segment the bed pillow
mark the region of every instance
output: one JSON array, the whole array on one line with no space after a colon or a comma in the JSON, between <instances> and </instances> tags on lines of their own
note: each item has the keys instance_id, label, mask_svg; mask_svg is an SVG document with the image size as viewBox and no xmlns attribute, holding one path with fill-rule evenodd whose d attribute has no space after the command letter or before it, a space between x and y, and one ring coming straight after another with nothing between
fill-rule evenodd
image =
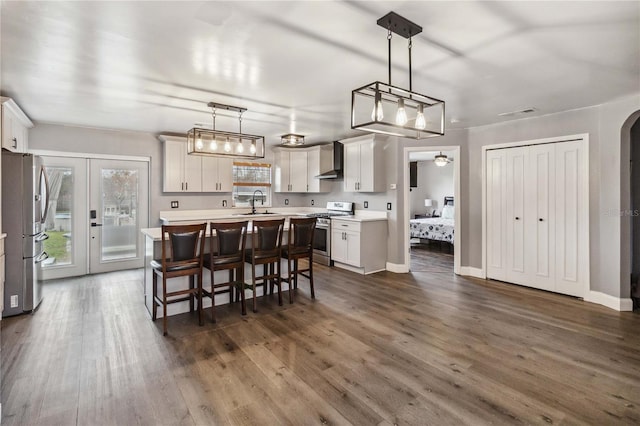
<instances>
[{"instance_id":1,"label":"bed pillow","mask_svg":"<svg viewBox=\"0 0 640 426\"><path fill-rule=\"evenodd\" d=\"M447 205L442 208L441 218L446 219L454 219L455 209L454 211L454 206Z\"/></svg>"}]
</instances>

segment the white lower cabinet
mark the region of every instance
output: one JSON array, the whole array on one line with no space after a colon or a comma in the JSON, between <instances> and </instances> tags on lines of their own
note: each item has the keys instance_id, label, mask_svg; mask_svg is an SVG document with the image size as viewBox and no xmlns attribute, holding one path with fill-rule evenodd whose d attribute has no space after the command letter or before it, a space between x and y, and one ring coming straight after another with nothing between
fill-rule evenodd
<instances>
[{"instance_id":1,"label":"white lower cabinet","mask_svg":"<svg viewBox=\"0 0 640 426\"><path fill-rule=\"evenodd\" d=\"M385 270L387 255L387 219L363 221L336 219L331 219L331 259L336 266L351 270L359 273L366 274Z\"/></svg>"}]
</instances>

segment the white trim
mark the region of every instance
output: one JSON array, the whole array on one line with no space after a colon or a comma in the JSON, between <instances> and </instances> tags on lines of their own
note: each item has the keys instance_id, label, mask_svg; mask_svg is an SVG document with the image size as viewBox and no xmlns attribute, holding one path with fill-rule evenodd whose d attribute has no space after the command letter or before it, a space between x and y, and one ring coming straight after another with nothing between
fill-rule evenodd
<instances>
[{"instance_id":1,"label":"white trim","mask_svg":"<svg viewBox=\"0 0 640 426\"><path fill-rule=\"evenodd\" d=\"M618 311L633 311L633 303L631 298L620 298L596 291L589 291L584 298L584 301L602 305L611 309Z\"/></svg>"},{"instance_id":2,"label":"white trim","mask_svg":"<svg viewBox=\"0 0 640 426\"><path fill-rule=\"evenodd\" d=\"M111 160L134 161L147 162L151 162L151 157L137 156L115 155L88 153L82 153L58 151L44 150L29 150L29 153L40 156L59 157L92 159Z\"/></svg>"},{"instance_id":3,"label":"white trim","mask_svg":"<svg viewBox=\"0 0 640 426\"><path fill-rule=\"evenodd\" d=\"M582 133L584 134L579 134L556 137L538 139L530 140L526 140L511 142L496 144L486 145L482 147L483 151L494 149L500 149L523 146L542 144L563 142L583 139L588 141L588 133Z\"/></svg>"},{"instance_id":4,"label":"white trim","mask_svg":"<svg viewBox=\"0 0 640 426\"><path fill-rule=\"evenodd\" d=\"M390 272L397 273L408 273L409 269L406 264L399 264L387 262L386 265L386 270Z\"/></svg>"},{"instance_id":5,"label":"white trim","mask_svg":"<svg viewBox=\"0 0 640 426\"><path fill-rule=\"evenodd\" d=\"M435 146L404 147L402 167L402 176L404 184L404 193L403 200L404 214L399 219L399 229L406 231L400 232L404 242L404 264L401 266L408 271L410 270L410 250L409 223L410 212L409 199L410 184L409 179L409 152L453 151L455 160L453 161L454 173L454 203L455 207L454 228L454 268L454 274L460 274L461 266L461 256L460 252L462 231L461 220L464 202L461 197L460 186L461 188L460 169L461 159L460 154L461 150L459 145Z\"/></svg>"},{"instance_id":6,"label":"white trim","mask_svg":"<svg viewBox=\"0 0 640 426\"><path fill-rule=\"evenodd\" d=\"M2 107L9 109L19 120L24 127L29 128L33 128L34 124L33 123L12 98L2 97L0 99Z\"/></svg>"},{"instance_id":7,"label":"white trim","mask_svg":"<svg viewBox=\"0 0 640 426\"><path fill-rule=\"evenodd\" d=\"M460 272L459 275L465 276L476 277L474 278L486 279L486 275L483 269L472 267L465 266L460 268Z\"/></svg>"}]
</instances>

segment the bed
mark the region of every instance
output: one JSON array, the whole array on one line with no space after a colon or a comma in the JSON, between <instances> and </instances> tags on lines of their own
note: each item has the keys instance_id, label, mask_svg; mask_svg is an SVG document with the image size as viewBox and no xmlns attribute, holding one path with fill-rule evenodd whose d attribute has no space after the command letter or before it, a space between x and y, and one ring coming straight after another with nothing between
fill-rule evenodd
<instances>
[{"instance_id":1,"label":"bed","mask_svg":"<svg viewBox=\"0 0 640 426\"><path fill-rule=\"evenodd\" d=\"M453 208L454 202L454 197L445 197L441 217L430 217L414 219L410 219L410 238L416 238L437 241L446 242L453 245L454 241L454 212Z\"/></svg>"}]
</instances>

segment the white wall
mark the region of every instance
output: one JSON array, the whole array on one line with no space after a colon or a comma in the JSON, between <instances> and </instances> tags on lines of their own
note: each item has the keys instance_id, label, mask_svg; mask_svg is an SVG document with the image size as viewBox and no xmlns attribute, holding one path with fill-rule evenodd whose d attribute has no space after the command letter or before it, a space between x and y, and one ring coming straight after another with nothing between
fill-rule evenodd
<instances>
[{"instance_id":1,"label":"white wall","mask_svg":"<svg viewBox=\"0 0 640 426\"><path fill-rule=\"evenodd\" d=\"M428 211L436 210L439 215L443 206L445 196L454 196L454 169L452 164L442 167L437 167L433 161L419 161L417 165L417 187L412 189L410 193L410 200L411 218L418 214L424 214ZM434 205L428 208L424 206L424 199L432 199ZM448 155L447 151L442 153Z\"/></svg>"}]
</instances>

